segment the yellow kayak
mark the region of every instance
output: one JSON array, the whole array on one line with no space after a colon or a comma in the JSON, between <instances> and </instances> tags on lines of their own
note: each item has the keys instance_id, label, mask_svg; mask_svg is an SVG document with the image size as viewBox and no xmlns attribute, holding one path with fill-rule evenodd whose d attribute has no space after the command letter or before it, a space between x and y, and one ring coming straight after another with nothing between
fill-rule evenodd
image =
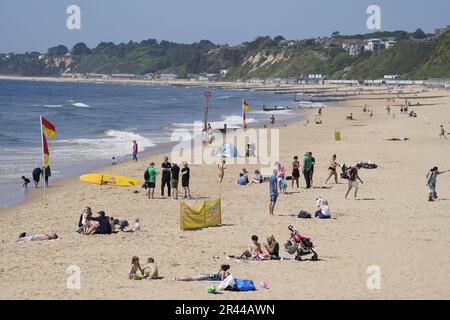
<instances>
[{"instance_id":1,"label":"yellow kayak","mask_svg":"<svg viewBox=\"0 0 450 320\"><path fill-rule=\"evenodd\" d=\"M104 174L86 174L81 176L80 177L80 181L94 184L112 186L137 186L141 184L139 180L128 177L114 175Z\"/></svg>"}]
</instances>

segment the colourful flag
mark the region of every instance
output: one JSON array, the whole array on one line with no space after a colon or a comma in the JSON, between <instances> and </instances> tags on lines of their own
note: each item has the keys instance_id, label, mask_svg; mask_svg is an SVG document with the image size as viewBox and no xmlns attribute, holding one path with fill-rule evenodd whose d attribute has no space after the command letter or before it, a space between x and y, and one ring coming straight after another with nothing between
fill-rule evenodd
<instances>
[{"instance_id":1,"label":"colourful flag","mask_svg":"<svg viewBox=\"0 0 450 320\"><path fill-rule=\"evenodd\" d=\"M41 121L42 131L45 137L47 137L50 139L54 139L56 134L56 129L54 125L43 117L41 117Z\"/></svg>"},{"instance_id":2,"label":"colourful flag","mask_svg":"<svg viewBox=\"0 0 450 320\"><path fill-rule=\"evenodd\" d=\"M44 168L47 168L49 165L49 151L47 142L46 137L43 133L42 139L43 137L43 164Z\"/></svg>"},{"instance_id":3,"label":"colourful flag","mask_svg":"<svg viewBox=\"0 0 450 320\"><path fill-rule=\"evenodd\" d=\"M250 110L250 106L246 100L243 100L242 107L242 109L247 111Z\"/></svg>"}]
</instances>

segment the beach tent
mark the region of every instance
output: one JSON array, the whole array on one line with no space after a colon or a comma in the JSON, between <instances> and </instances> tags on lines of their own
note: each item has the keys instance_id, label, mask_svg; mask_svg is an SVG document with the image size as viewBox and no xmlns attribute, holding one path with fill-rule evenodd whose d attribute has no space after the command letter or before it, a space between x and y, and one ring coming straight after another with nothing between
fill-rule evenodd
<instances>
[{"instance_id":1,"label":"beach tent","mask_svg":"<svg viewBox=\"0 0 450 320\"><path fill-rule=\"evenodd\" d=\"M240 156L235 146L229 143L224 143L219 147L216 155L221 157L230 158L235 158Z\"/></svg>"},{"instance_id":2,"label":"beach tent","mask_svg":"<svg viewBox=\"0 0 450 320\"><path fill-rule=\"evenodd\" d=\"M183 201L180 202L180 230L188 230L199 229L212 226L217 226L221 224L221 202L220 198L215 200L208 200L200 202L192 206L189 206Z\"/></svg>"}]
</instances>

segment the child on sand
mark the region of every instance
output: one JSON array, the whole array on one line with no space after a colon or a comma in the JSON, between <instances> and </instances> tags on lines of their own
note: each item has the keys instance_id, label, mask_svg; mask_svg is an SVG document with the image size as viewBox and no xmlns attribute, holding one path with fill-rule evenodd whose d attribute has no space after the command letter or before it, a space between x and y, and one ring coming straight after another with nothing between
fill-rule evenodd
<instances>
[{"instance_id":1,"label":"child on sand","mask_svg":"<svg viewBox=\"0 0 450 320\"><path fill-rule=\"evenodd\" d=\"M279 162L275 162L275 164L277 172L277 180L279 191L280 189L282 193L285 194L286 190L286 188L284 188L285 182L285 178L286 170L284 166L280 163Z\"/></svg>"},{"instance_id":2,"label":"child on sand","mask_svg":"<svg viewBox=\"0 0 450 320\"><path fill-rule=\"evenodd\" d=\"M27 178L24 176L21 177L21 178L23 182L22 187L26 190L28 190L28 185L31 181Z\"/></svg>"},{"instance_id":3,"label":"child on sand","mask_svg":"<svg viewBox=\"0 0 450 320\"><path fill-rule=\"evenodd\" d=\"M128 278L134 280L142 280L143 276L143 271L141 267L139 262L139 258L137 256L133 256L132 258L131 265L131 269L129 273Z\"/></svg>"},{"instance_id":4,"label":"child on sand","mask_svg":"<svg viewBox=\"0 0 450 320\"><path fill-rule=\"evenodd\" d=\"M219 179L219 183L222 183L224 177L225 163L226 163L224 159L218 164L219 173L218 174Z\"/></svg>"},{"instance_id":5,"label":"child on sand","mask_svg":"<svg viewBox=\"0 0 450 320\"><path fill-rule=\"evenodd\" d=\"M260 172L259 170L255 170L255 177L250 181L249 185L254 184L259 184L263 182L263 177Z\"/></svg>"},{"instance_id":6,"label":"child on sand","mask_svg":"<svg viewBox=\"0 0 450 320\"><path fill-rule=\"evenodd\" d=\"M190 169L188 166L187 162L183 162L183 167L181 171L182 179L182 186L184 189L184 198L191 198L190 193L189 181L190 179Z\"/></svg>"},{"instance_id":7,"label":"child on sand","mask_svg":"<svg viewBox=\"0 0 450 320\"><path fill-rule=\"evenodd\" d=\"M427 180L427 185L429 189L429 201L434 201L438 199L438 197L436 189L437 176L444 173L449 172L450 170L439 172L438 167L433 167L428 173L426 178Z\"/></svg>"},{"instance_id":8,"label":"child on sand","mask_svg":"<svg viewBox=\"0 0 450 320\"><path fill-rule=\"evenodd\" d=\"M149 279L149 280L158 278L158 268L153 258L148 258L147 263L143 270L143 275L145 279Z\"/></svg>"},{"instance_id":9,"label":"child on sand","mask_svg":"<svg viewBox=\"0 0 450 320\"><path fill-rule=\"evenodd\" d=\"M360 178L358 174L358 170L356 167L352 167L349 172L349 177L348 181L349 181L347 193L346 192L345 199L346 199L351 190L354 189L354 195L355 199L357 197L358 187L358 179L363 185L363 181Z\"/></svg>"},{"instance_id":10,"label":"child on sand","mask_svg":"<svg viewBox=\"0 0 450 320\"><path fill-rule=\"evenodd\" d=\"M208 274L202 274L198 276L188 276L176 277L175 276L174 281L222 281L230 275L231 275L230 271L230 266L225 264L221 265L221 266L219 271L214 273Z\"/></svg>"},{"instance_id":11,"label":"child on sand","mask_svg":"<svg viewBox=\"0 0 450 320\"><path fill-rule=\"evenodd\" d=\"M331 217L331 211L329 207L328 202L327 200L323 200L323 201L320 207L315 213L315 217L321 219L330 219Z\"/></svg>"},{"instance_id":12,"label":"child on sand","mask_svg":"<svg viewBox=\"0 0 450 320\"><path fill-rule=\"evenodd\" d=\"M297 155L296 157L295 155L293 163L292 176L292 188L294 187L294 183L296 184L297 190L299 187L299 182L300 172L299 170L300 166L300 162L297 160L299 159Z\"/></svg>"}]
</instances>

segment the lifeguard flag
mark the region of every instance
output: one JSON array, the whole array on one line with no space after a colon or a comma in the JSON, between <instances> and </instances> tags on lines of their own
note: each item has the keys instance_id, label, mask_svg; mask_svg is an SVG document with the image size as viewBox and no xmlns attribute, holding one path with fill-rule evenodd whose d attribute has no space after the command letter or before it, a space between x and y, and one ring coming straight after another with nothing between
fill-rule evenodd
<instances>
[{"instance_id":1,"label":"lifeguard flag","mask_svg":"<svg viewBox=\"0 0 450 320\"><path fill-rule=\"evenodd\" d=\"M44 164L43 162L44 168L47 168L49 165L49 151L47 142L45 134L43 134L43 158Z\"/></svg>"},{"instance_id":2,"label":"lifeguard flag","mask_svg":"<svg viewBox=\"0 0 450 320\"><path fill-rule=\"evenodd\" d=\"M54 125L43 117L41 117L41 121L42 131L45 137L47 137L50 139L54 139L56 134L56 130L55 125Z\"/></svg>"},{"instance_id":3,"label":"lifeguard flag","mask_svg":"<svg viewBox=\"0 0 450 320\"><path fill-rule=\"evenodd\" d=\"M242 109L247 111L250 110L250 106L246 100L243 100L242 107Z\"/></svg>"}]
</instances>

